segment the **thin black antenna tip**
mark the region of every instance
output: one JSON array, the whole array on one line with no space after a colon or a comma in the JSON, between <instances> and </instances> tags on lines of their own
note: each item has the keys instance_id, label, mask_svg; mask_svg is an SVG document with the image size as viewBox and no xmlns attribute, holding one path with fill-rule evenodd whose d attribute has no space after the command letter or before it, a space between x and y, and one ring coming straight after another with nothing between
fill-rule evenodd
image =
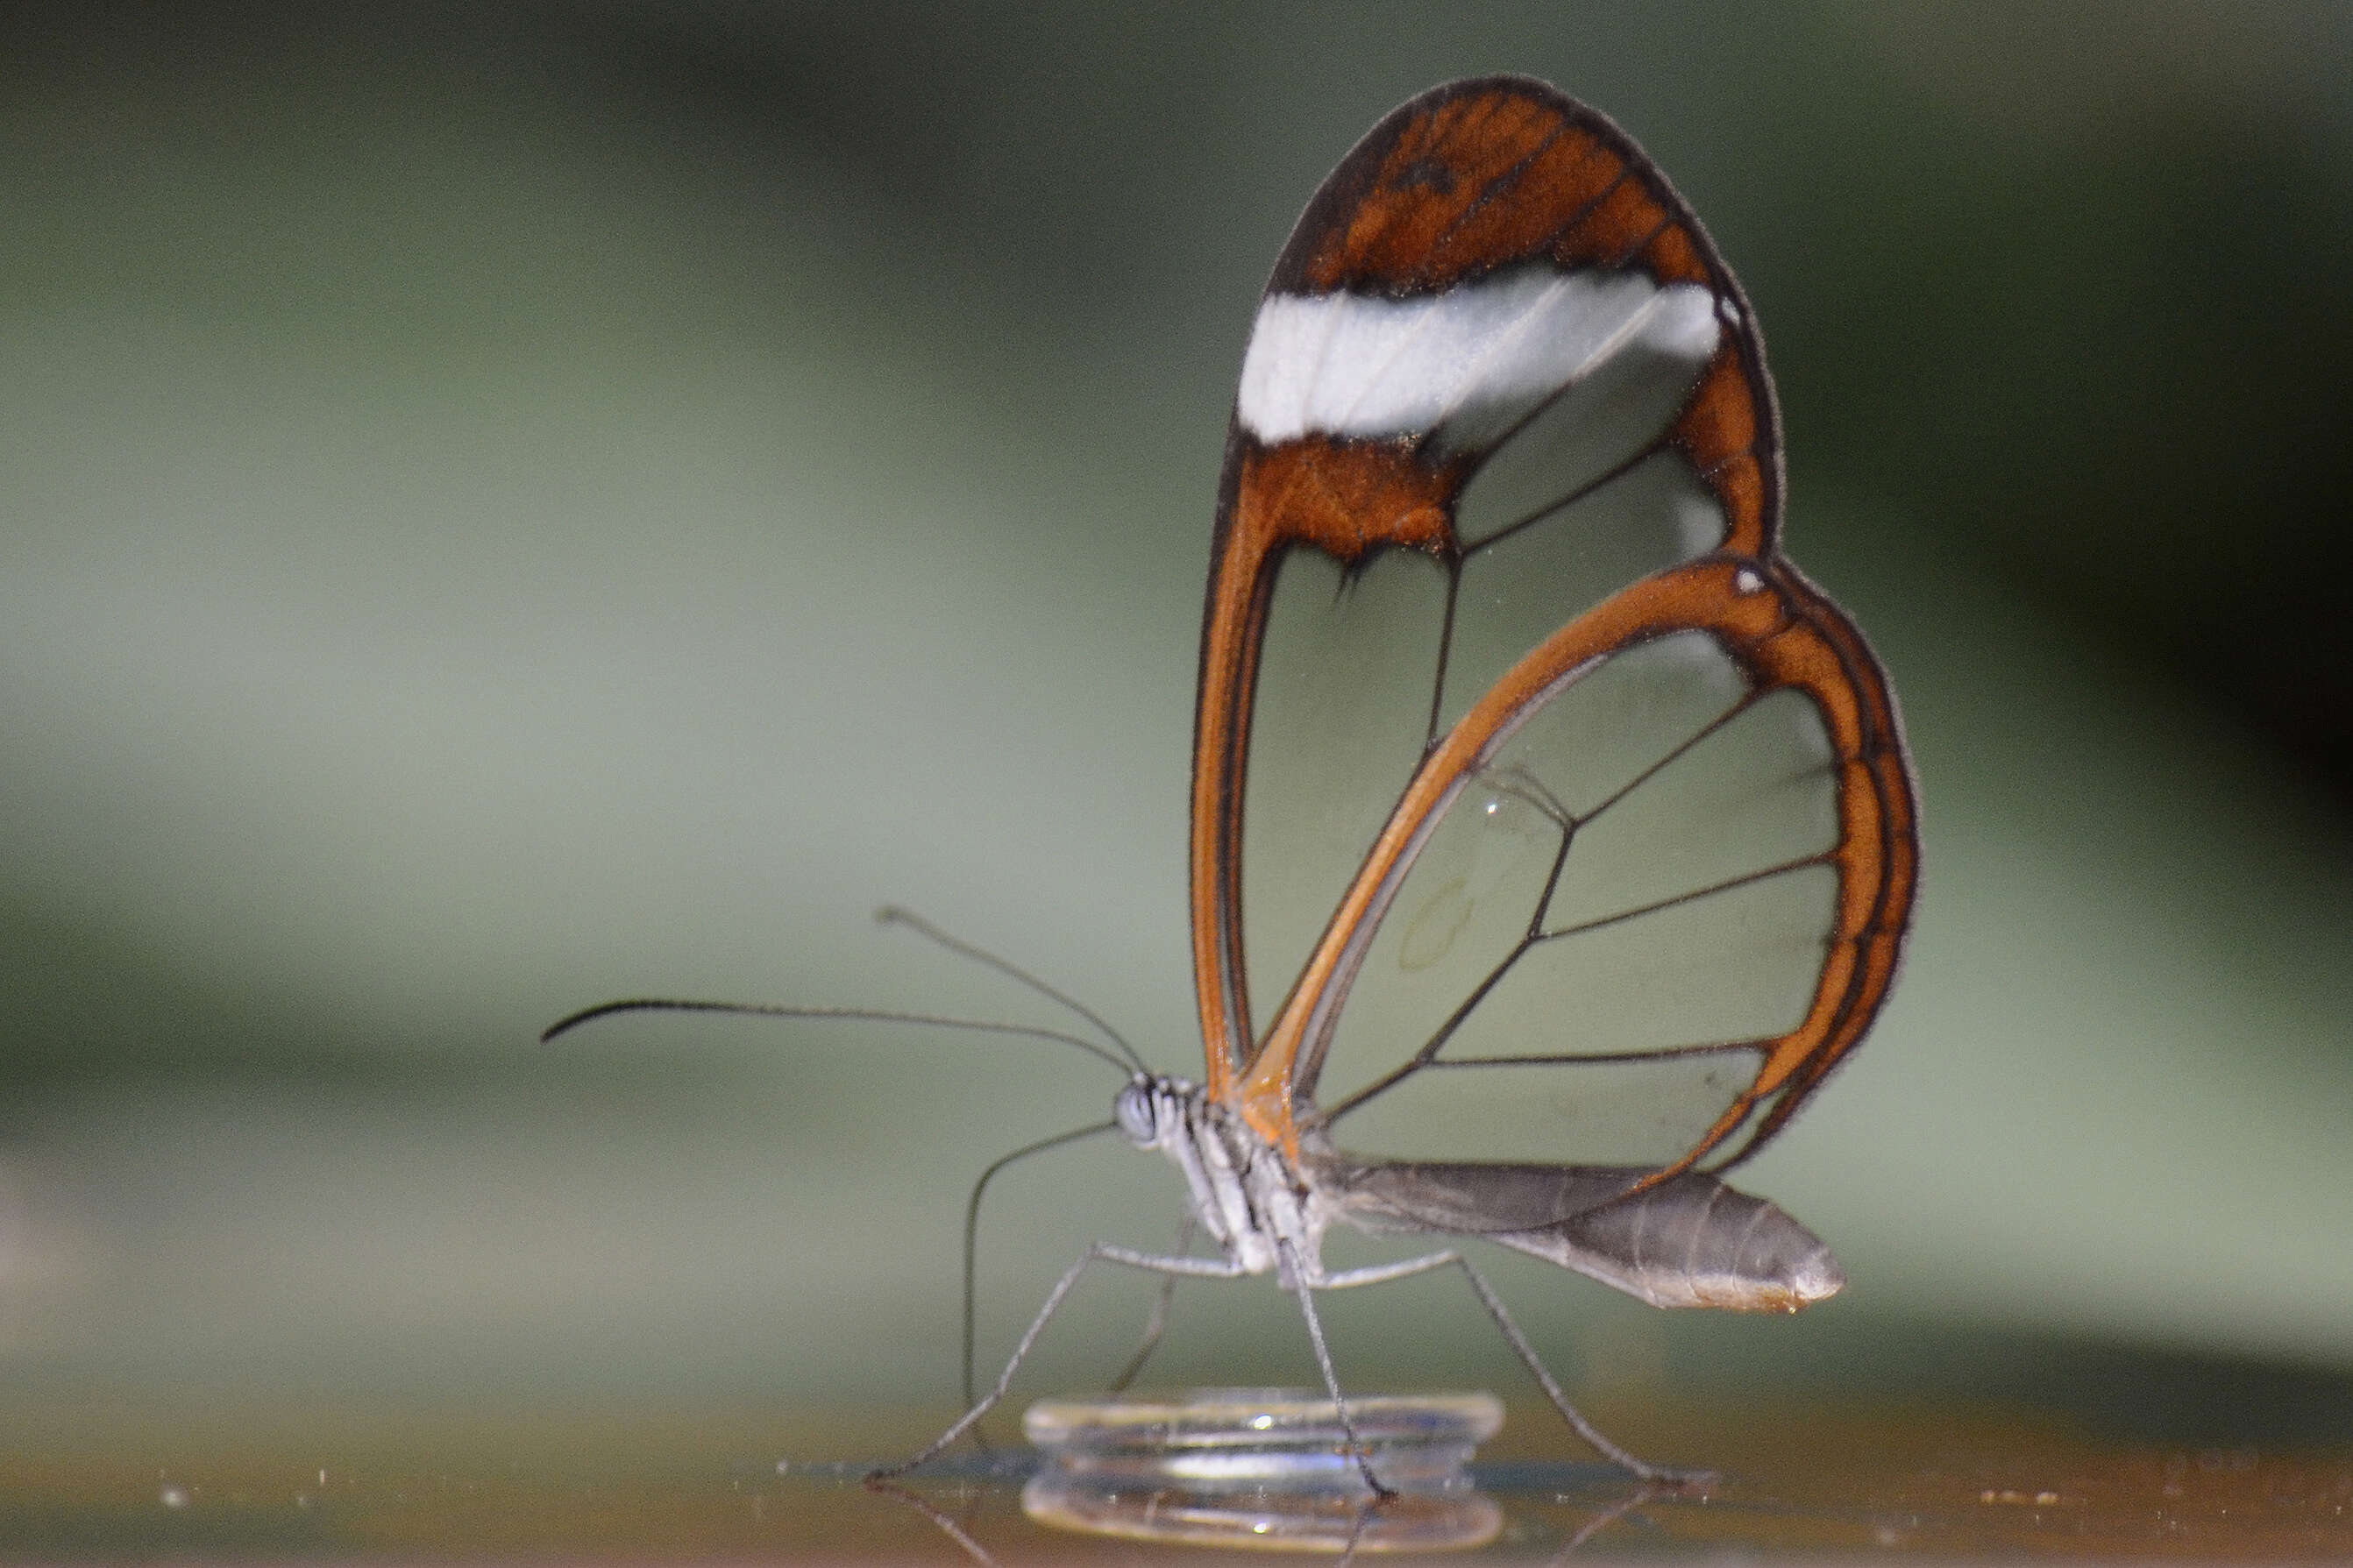
<instances>
[{"instance_id":1,"label":"thin black antenna tip","mask_svg":"<svg viewBox=\"0 0 2353 1568\"><path fill-rule=\"evenodd\" d=\"M1094 1042L1076 1036L1032 1026L891 1010L819 1006L815 1007L673 998L632 998L604 1003L563 1018L542 1033L543 1044L592 1020L624 1012L667 1012L750 1017L889 1023L951 1028L1056 1042L1085 1051L1125 1075L1134 1066Z\"/></svg>"},{"instance_id":2,"label":"thin black antenna tip","mask_svg":"<svg viewBox=\"0 0 2353 1568\"><path fill-rule=\"evenodd\" d=\"M886 925L916 922L916 917L906 908L894 904L885 904L875 909L873 919L879 924Z\"/></svg>"},{"instance_id":3,"label":"thin black antenna tip","mask_svg":"<svg viewBox=\"0 0 2353 1568\"><path fill-rule=\"evenodd\" d=\"M606 1002L568 1015L545 1028L538 1037L539 1044L546 1044L583 1025L604 1016L622 1012L679 1006L677 1003L644 998L636 998Z\"/></svg>"}]
</instances>

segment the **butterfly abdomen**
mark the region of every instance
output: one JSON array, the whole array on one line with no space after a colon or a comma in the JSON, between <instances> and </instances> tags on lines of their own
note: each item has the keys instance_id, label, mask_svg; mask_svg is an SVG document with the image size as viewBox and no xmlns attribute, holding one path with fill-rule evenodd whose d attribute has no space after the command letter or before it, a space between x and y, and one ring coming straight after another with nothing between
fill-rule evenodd
<instances>
[{"instance_id":1,"label":"butterfly abdomen","mask_svg":"<svg viewBox=\"0 0 2353 1568\"><path fill-rule=\"evenodd\" d=\"M1793 1312L1843 1288L1845 1276L1824 1243L1777 1205L1704 1176L1689 1175L1642 1194L1535 1231L1495 1235L1494 1240L1587 1274L1661 1307L1694 1307Z\"/></svg>"},{"instance_id":2,"label":"butterfly abdomen","mask_svg":"<svg viewBox=\"0 0 2353 1568\"><path fill-rule=\"evenodd\" d=\"M1337 1215L1363 1230L1476 1235L1575 1270L1657 1306L1791 1311L1838 1292L1845 1276L1825 1245L1783 1210L1699 1173L1685 1173L1630 1197L1618 1197L1647 1173L1638 1169L1467 1163L1357 1163L1342 1156L1325 1156L1320 1173L1337 1194Z\"/></svg>"}]
</instances>

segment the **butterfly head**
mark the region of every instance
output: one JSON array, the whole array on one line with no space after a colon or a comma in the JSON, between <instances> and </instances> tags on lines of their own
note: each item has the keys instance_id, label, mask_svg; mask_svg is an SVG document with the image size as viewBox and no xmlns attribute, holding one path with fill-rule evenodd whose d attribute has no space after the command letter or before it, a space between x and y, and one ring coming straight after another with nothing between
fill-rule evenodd
<instances>
[{"instance_id":1,"label":"butterfly head","mask_svg":"<svg viewBox=\"0 0 2353 1568\"><path fill-rule=\"evenodd\" d=\"M1161 1146L1183 1123L1183 1103L1196 1092L1192 1084L1181 1079L1138 1074L1120 1090L1114 1100L1114 1120L1120 1131L1140 1150Z\"/></svg>"}]
</instances>

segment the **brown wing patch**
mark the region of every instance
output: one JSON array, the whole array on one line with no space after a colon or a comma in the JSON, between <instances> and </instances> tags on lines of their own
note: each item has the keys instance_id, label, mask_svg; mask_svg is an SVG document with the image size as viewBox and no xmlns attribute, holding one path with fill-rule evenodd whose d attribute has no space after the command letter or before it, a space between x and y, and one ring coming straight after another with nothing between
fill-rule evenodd
<instances>
[{"instance_id":1,"label":"brown wing patch","mask_svg":"<svg viewBox=\"0 0 2353 1568\"><path fill-rule=\"evenodd\" d=\"M1736 337L1721 345L1669 437L1686 455L1722 503L1726 520L1725 548L1745 553L1763 554L1768 535L1767 503L1772 493L1760 454L1760 435L1766 424L1760 417L1757 390Z\"/></svg>"},{"instance_id":2,"label":"brown wing patch","mask_svg":"<svg viewBox=\"0 0 2353 1568\"><path fill-rule=\"evenodd\" d=\"M1492 85L1448 98L1431 94L1386 121L1345 161L1326 187L1362 187L1299 258L1306 288L1314 291L1351 289L1395 293L1434 289L1512 257L1535 254L1573 216L1618 183L1624 163L1587 138L1576 137L1557 107L1508 86Z\"/></svg>"},{"instance_id":3,"label":"brown wing patch","mask_svg":"<svg viewBox=\"0 0 2353 1568\"><path fill-rule=\"evenodd\" d=\"M1560 122L1544 146L1491 183L1480 200L1462 210L1431 247L1421 268L1424 272L1461 274L1493 268L1496 258L1523 258L1545 254L1560 233L1626 181L1626 160L1594 137Z\"/></svg>"},{"instance_id":4,"label":"brown wing patch","mask_svg":"<svg viewBox=\"0 0 2353 1568\"><path fill-rule=\"evenodd\" d=\"M1659 230L1645 247L1641 260L1645 271L1664 282L1683 281L1704 284L1711 281L1707 259L1691 228L1677 222Z\"/></svg>"},{"instance_id":5,"label":"brown wing patch","mask_svg":"<svg viewBox=\"0 0 2353 1568\"><path fill-rule=\"evenodd\" d=\"M1454 466L1425 466L1404 442L1345 441L1314 435L1268 449L1251 448L1245 457L1235 517L1235 528L1271 542L1277 539L1314 545L1344 561L1355 561L1377 545L1398 545L1443 552L1456 548L1450 508L1461 479Z\"/></svg>"},{"instance_id":6,"label":"brown wing patch","mask_svg":"<svg viewBox=\"0 0 2353 1568\"><path fill-rule=\"evenodd\" d=\"M1614 269L1638 262L1644 250L1665 233L1672 221L1665 208L1641 181L1630 178L1620 182L1588 209L1576 216L1543 253L1566 270L1586 266Z\"/></svg>"},{"instance_id":7,"label":"brown wing patch","mask_svg":"<svg viewBox=\"0 0 2353 1568\"><path fill-rule=\"evenodd\" d=\"M1504 267L1545 257L1563 268L1639 266L1662 281L1711 282L1722 271L1687 210L1625 135L1607 120L1538 82L1490 78L1429 93L1385 121L1343 163L1308 212L1276 272L1275 287L1287 291L1430 292Z\"/></svg>"}]
</instances>

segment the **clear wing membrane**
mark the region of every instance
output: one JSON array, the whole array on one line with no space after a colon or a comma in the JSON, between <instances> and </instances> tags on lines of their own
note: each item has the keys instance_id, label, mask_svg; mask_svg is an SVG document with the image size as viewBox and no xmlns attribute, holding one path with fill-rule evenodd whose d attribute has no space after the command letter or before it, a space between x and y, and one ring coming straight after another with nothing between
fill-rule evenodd
<instances>
[{"instance_id":1,"label":"clear wing membrane","mask_svg":"<svg viewBox=\"0 0 2353 1568\"><path fill-rule=\"evenodd\" d=\"M1291 552L1276 568L1247 783L1243 868L1244 947L1256 1037L1266 1030L1421 757L1430 723L1433 676L1442 658L1450 577L1439 563L1418 552L1386 552L1354 573L1320 550Z\"/></svg>"},{"instance_id":2,"label":"clear wing membrane","mask_svg":"<svg viewBox=\"0 0 2353 1568\"><path fill-rule=\"evenodd\" d=\"M1641 577L1718 548L1727 531L1722 505L1704 485L1683 452L1654 448L1601 479L1584 478L1582 464L1565 468L1556 492L1577 498L1466 549L1458 571L1456 626L1445 665L1438 727L1450 726L1524 654L1567 620ZM1498 461L1514 453L1516 441L1497 453Z\"/></svg>"},{"instance_id":3,"label":"clear wing membrane","mask_svg":"<svg viewBox=\"0 0 2353 1568\"><path fill-rule=\"evenodd\" d=\"M1501 1159L1664 1164L1690 1148L1750 1085L1764 1050L1803 1021L1837 923L1838 776L1825 721L1802 692L1760 692L1725 649L1704 632L1681 632L1636 645L1557 687L1450 801L1400 883L1353 978L1325 1054L1300 1072L1335 1136L1354 1151L1430 1160L1472 1146Z\"/></svg>"}]
</instances>

